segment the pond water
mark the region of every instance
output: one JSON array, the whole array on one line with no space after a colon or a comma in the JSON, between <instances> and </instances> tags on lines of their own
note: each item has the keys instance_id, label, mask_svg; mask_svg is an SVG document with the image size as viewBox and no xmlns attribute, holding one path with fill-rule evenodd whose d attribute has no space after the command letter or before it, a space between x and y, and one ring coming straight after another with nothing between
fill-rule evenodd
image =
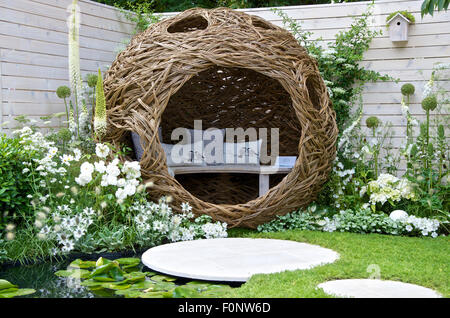
<instances>
[{"instance_id":1,"label":"pond water","mask_svg":"<svg viewBox=\"0 0 450 318\"><path fill-rule=\"evenodd\" d=\"M16 285L20 288L30 288L36 290L35 293L21 297L32 298L93 298L116 297L123 297L114 294L114 291L108 290L101 290L93 291L86 287L79 284L83 281L78 278L70 277L59 277L55 275L55 272L68 269L69 265L74 259L72 258L67 260L58 262L36 264L30 265L12 266L4 268L0 268L0 279L4 279ZM178 286L184 285L190 282L188 279L177 278L173 283ZM150 272L150 270L141 263L138 269L143 272ZM231 287L238 287L242 283L231 284L227 283ZM134 255L133 257L141 258L141 255ZM152 271L154 275L158 273Z\"/></svg>"},{"instance_id":2,"label":"pond water","mask_svg":"<svg viewBox=\"0 0 450 318\"><path fill-rule=\"evenodd\" d=\"M33 298L86 298L101 297L101 296L93 294L88 288L80 285L80 281L69 277L65 278L56 276L55 271L66 269L71 261L64 261L57 263L47 263L32 265L26 265L11 267L4 269L0 269L0 278L7 280L21 288L31 288L36 290L36 293L22 297Z\"/></svg>"}]
</instances>

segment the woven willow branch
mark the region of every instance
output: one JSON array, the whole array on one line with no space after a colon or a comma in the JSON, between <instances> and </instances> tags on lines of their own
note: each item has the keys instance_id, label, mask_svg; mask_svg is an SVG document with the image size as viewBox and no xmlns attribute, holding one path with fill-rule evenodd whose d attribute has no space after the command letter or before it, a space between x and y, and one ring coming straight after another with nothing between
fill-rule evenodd
<instances>
[{"instance_id":1,"label":"woven willow branch","mask_svg":"<svg viewBox=\"0 0 450 318\"><path fill-rule=\"evenodd\" d=\"M144 150L141 164L144 178L153 181L155 186L148 192L152 198L156 199L163 195L173 196L175 207L182 202L190 202L196 215L206 214L219 221L227 222L230 226L242 226L254 228L258 225L303 206L314 200L328 176L335 153L335 144L338 133L335 118L326 87L320 75L316 61L312 59L289 32L258 17L224 8L211 9L198 9L189 10L150 26L146 31L134 37L126 50L119 54L106 75L104 83L107 107L108 128L105 139L116 144L129 141L131 130L139 134ZM299 156L292 171L262 197L248 195L253 187L242 181L242 186L226 182L237 182L230 176L212 177L198 188L203 192L194 191L195 178L183 185L168 173L165 156L158 135L158 127L162 126L165 141L174 127L191 127L195 119L202 119L205 124L219 128L236 127L280 127L280 154ZM222 204L212 203L216 197L224 197L233 202L233 195L240 204Z\"/></svg>"}]
</instances>

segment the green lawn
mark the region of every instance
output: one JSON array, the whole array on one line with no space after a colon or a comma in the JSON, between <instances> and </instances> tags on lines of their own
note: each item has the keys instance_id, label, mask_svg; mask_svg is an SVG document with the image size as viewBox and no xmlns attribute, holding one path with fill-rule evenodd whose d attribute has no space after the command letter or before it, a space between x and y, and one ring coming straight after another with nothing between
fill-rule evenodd
<instances>
[{"instance_id":1,"label":"green lawn","mask_svg":"<svg viewBox=\"0 0 450 318\"><path fill-rule=\"evenodd\" d=\"M332 249L340 254L340 258L334 263L320 266L310 270L289 271L267 275L255 275L246 283L239 288L234 289L230 297L328 297L323 291L315 289L318 284L330 280L356 278L370 278L366 268L373 263L380 267L381 279L399 281L416 284L436 290L446 297L450 297L450 241L449 237L427 238L400 237L374 234L332 233L294 230L290 231L273 233L261 233L239 229L229 231L230 237L267 238L289 240L309 243Z\"/></svg>"}]
</instances>

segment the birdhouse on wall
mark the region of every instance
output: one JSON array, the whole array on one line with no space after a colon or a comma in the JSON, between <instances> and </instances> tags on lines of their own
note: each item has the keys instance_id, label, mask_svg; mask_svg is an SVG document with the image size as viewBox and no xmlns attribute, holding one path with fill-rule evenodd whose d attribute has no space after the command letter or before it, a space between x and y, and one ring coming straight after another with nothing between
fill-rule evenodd
<instances>
[{"instance_id":1,"label":"birdhouse on wall","mask_svg":"<svg viewBox=\"0 0 450 318\"><path fill-rule=\"evenodd\" d=\"M391 18L387 21L388 27L389 28L390 40L393 42L401 42L408 41L408 33L409 25L413 22L400 13L397 13Z\"/></svg>"}]
</instances>

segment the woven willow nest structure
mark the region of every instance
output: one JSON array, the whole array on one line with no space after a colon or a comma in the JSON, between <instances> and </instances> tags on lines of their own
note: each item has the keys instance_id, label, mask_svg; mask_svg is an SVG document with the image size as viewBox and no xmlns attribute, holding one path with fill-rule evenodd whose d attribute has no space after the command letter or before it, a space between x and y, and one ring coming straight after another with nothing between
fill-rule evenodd
<instances>
[{"instance_id":1,"label":"woven willow nest structure","mask_svg":"<svg viewBox=\"0 0 450 318\"><path fill-rule=\"evenodd\" d=\"M162 196L172 196L174 210L183 202L190 202L195 215L207 214L217 221L227 222L230 227L239 226L254 228L260 224L304 206L314 200L328 176L335 154L335 144L338 132L333 111L325 85L319 73L316 61L312 59L289 32L258 17L225 8L211 9L192 9L152 25L144 32L134 37L126 50L120 53L107 73L104 83L107 106L108 130L105 139L115 144L130 143L130 135L133 131L140 136L144 151L141 163L143 177L155 184L148 193L154 200ZM279 155L296 155L297 160L290 174L272 177L270 192L258 198L258 176L245 174L185 175L173 177L169 174L165 155L158 134L158 128L162 126L163 140L168 144L172 129L178 127L193 128L194 119L203 120L203 130L211 127L222 128L247 127L279 128Z\"/></svg>"}]
</instances>

